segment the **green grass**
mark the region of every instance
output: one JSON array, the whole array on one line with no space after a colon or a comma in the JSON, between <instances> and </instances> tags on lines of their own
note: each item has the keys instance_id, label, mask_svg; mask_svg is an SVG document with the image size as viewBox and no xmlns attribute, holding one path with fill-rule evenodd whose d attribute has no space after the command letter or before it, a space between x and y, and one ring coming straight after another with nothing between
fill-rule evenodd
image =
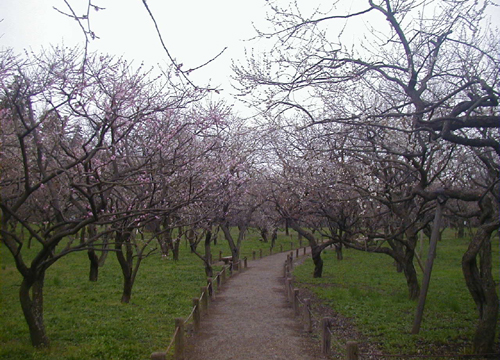
<instances>
[{"instance_id":1,"label":"green grass","mask_svg":"<svg viewBox=\"0 0 500 360\"><path fill-rule=\"evenodd\" d=\"M199 296L200 287L207 284L202 262L190 252L184 240L180 248L180 260L162 259L159 254L154 254L143 261L134 287L130 304L121 304L122 280L121 272L114 253L109 254L104 267L99 270L99 282L88 282L89 261L85 252L70 254L56 263L47 271L44 292L45 321L47 333L52 342L49 350L36 350L31 347L28 329L19 304L18 294L21 278L6 248L0 244L0 359L33 359L39 360L72 359L148 359L152 352L165 349L170 342L174 329L174 318L187 316L191 310L193 297ZM269 243L260 242L257 230L251 230L242 245L241 256L252 259L252 252L262 248L264 256L269 254ZM212 253L215 259L221 249L225 255L229 254L227 243L220 233L217 245L212 247ZM284 244L284 250L290 250L290 237L280 234L277 245ZM27 260L35 255L35 247L31 250L23 249L23 255ZM203 243L198 249L203 252ZM298 242L295 235L295 247Z\"/></svg>"},{"instance_id":2,"label":"green grass","mask_svg":"<svg viewBox=\"0 0 500 360\"><path fill-rule=\"evenodd\" d=\"M461 268L461 258L467 246L467 240L450 238L451 232L447 232L443 240L438 244L437 257L435 261L420 334L410 335L417 302L408 300L406 281L402 273L397 273L392 259L383 254L370 254L350 249L344 250L344 261L338 261L334 251L325 251L323 258L325 263L323 277L319 279L312 279L313 264L310 258L293 272L299 287L310 289L320 298L341 314L351 319L359 330L386 353L430 354L440 345L453 349L452 353L469 353L477 319L475 305L465 285ZM494 257L493 269L498 285L500 264L498 236L495 236L493 247ZM419 282L422 274L418 268ZM338 347L337 352L343 351Z\"/></svg>"}]
</instances>

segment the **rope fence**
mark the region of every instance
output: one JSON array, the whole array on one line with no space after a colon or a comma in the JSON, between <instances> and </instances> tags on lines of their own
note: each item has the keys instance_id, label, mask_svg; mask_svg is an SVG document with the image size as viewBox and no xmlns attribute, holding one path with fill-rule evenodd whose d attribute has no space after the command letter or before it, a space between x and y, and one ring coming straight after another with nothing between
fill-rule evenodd
<instances>
[{"instance_id":1,"label":"rope fence","mask_svg":"<svg viewBox=\"0 0 500 360\"><path fill-rule=\"evenodd\" d=\"M201 314L208 314L209 303L215 301L216 292L220 291L227 278L242 271L248 267L248 259L245 257L237 262L233 262L231 257L223 257L221 251L219 254L219 261L226 263L214 278L207 278L207 285L200 288L200 296L192 299L193 305L190 313L186 319L180 318L175 318L175 330L169 345L165 351L153 352L150 356L150 360L166 360L169 353L173 350L174 360L179 360L184 359L185 345L185 330L192 320L193 325L193 329L195 333L199 331L201 327ZM252 251L252 259L256 261L257 251ZM264 256L262 247L259 251L259 259ZM294 243L290 241L290 250L294 251ZM302 244L300 243L300 247L296 249L297 257ZM273 248L270 248L269 255L273 255ZM282 243L280 246L280 252L284 252ZM307 248L303 248L305 254Z\"/></svg>"},{"instance_id":2,"label":"rope fence","mask_svg":"<svg viewBox=\"0 0 500 360\"><path fill-rule=\"evenodd\" d=\"M500 358L500 353L489 354L471 355L457 354L441 355L405 354L359 353L359 345L357 341L347 341L345 348L345 354L335 353L332 352L332 339L334 335L332 328L334 324L333 319L325 317L320 319L312 312L310 299L301 300L299 296L300 290L294 287L291 270L293 269L293 252L287 258L284 264L284 276L285 292L287 300L294 311L294 316L299 319L302 323L304 331L311 333L313 332L313 322L317 323L320 330L321 336L321 349L323 354L329 356L334 356L348 360L358 360L363 358L370 359L396 358L405 359L418 359L422 358L437 359L453 358L458 359L494 358Z\"/></svg>"}]
</instances>

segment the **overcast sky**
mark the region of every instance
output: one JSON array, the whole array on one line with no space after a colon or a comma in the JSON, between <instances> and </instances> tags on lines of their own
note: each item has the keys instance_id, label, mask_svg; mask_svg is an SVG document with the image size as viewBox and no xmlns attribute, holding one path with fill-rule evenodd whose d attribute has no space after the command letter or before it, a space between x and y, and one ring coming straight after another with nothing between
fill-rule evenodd
<instances>
[{"instance_id":1,"label":"overcast sky","mask_svg":"<svg viewBox=\"0 0 500 360\"><path fill-rule=\"evenodd\" d=\"M267 9L265 0L148 0L147 2L156 19L165 42L172 55L188 69L204 63L228 46L224 54L212 64L192 74L192 78L198 85L222 86L225 95L231 91L228 79L230 74L231 58L244 59L244 47L255 48L258 53L261 43L244 41L255 35L254 25L260 28L265 26L265 17ZM94 0L92 3L106 9L98 12L92 12L91 27L99 38L91 43L90 50L119 55L139 63L143 61L150 66L169 62L162 48L150 17L141 0ZM37 51L43 46L63 44L70 47L84 44L84 38L77 22L58 13L53 7L69 12L64 0L1 0L0 11L0 47L13 47L18 53L27 48ZM313 0L297 0L301 7L311 7L316 2L330 7L330 1ZM75 8L78 4L85 6L87 0L65 0L72 5L79 16L86 12L86 8ZM365 4L365 2L346 1L352 6ZM282 0L285 5L292 0Z\"/></svg>"},{"instance_id":2,"label":"overcast sky","mask_svg":"<svg viewBox=\"0 0 500 360\"><path fill-rule=\"evenodd\" d=\"M192 68L204 63L228 47L222 56L208 66L192 74L192 78L201 87L210 82L212 86L221 86L226 94L231 90L228 82L231 58L243 58L244 47L249 45L245 40L254 36L253 22L263 24L265 16L265 0L238 1L232 0L184 0L178 1L148 0L148 4L156 19L165 42L171 54L186 68ZM91 42L90 50L122 55L127 59L139 63L143 61L150 66L167 63L168 59L160 44L154 25L141 0L94 0L93 3L106 9L98 12L92 12L91 27L99 38ZM37 51L43 46L63 44L70 47L84 44L83 34L77 22L58 13L53 7L68 12L68 8L63 0L1 0L0 11L0 47L13 47L18 53L27 48ZM88 2L80 0L67 0L74 6ZM82 15L86 12L85 8L75 9L78 15Z\"/></svg>"}]
</instances>

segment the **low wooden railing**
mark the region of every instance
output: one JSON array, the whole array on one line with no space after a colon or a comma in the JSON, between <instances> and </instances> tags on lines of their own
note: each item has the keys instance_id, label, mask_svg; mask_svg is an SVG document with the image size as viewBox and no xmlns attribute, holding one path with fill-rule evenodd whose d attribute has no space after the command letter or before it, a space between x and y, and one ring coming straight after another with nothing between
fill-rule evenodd
<instances>
[{"instance_id":1,"label":"low wooden railing","mask_svg":"<svg viewBox=\"0 0 500 360\"><path fill-rule=\"evenodd\" d=\"M222 269L214 278L207 278L207 286L201 288L201 294L199 298L193 298L193 307L191 312L186 319L180 318L174 319L175 325L175 329L170 343L165 351L151 353L150 360L166 360L168 355L173 351L174 360L179 360L184 359L185 343L185 329L189 322L193 321L193 328L195 332L199 331L201 326L201 315L208 313L209 305L215 298L216 292L220 291L226 282L227 278L247 268L248 266L248 259L245 257L237 262L233 262L229 257L223 257L220 251L218 259L226 264ZM300 249L303 249L303 254L306 254L306 248L298 247L295 251L298 258ZM290 241L291 256L293 257L294 243ZM262 247L259 251L259 258L265 256ZM252 251L252 259L256 260L257 251ZM273 255L273 248L269 248L269 255ZM283 244L280 244L280 252L283 252Z\"/></svg>"},{"instance_id":2,"label":"low wooden railing","mask_svg":"<svg viewBox=\"0 0 500 360\"><path fill-rule=\"evenodd\" d=\"M284 280L286 297L294 311L294 316L300 319L303 325L304 331L311 333L313 330L313 320L318 324L320 332L322 354L329 356L335 355L339 356L341 354L333 354L332 349L332 338L333 334L332 329L334 325L333 319L327 317L319 319L312 312L310 299L305 299L301 300L299 296L300 290L294 287L292 275L293 266L293 252L287 258L284 264ZM434 358L432 359L445 358L468 359L489 357L496 358L500 358L500 354L467 355L461 354L442 355L404 354L361 353L359 349L359 343L356 341L347 341L345 349L345 360L358 360L364 358L368 359L387 358L409 359L420 358Z\"/></svg>"},{"instance_id":3,"label":"low wooden railing","mask_svg":"<svg viewBox=\"0 0 500 360\"><path fill-rule=\"evenodd\" d=\"M185 327L192 321L194 331L197 332L201 329L201 316L208 313L209 309L210 303L215 300L216 292L220 291L225 283L227 278L247 268L247 260L245 257L242 261L226 265L222 269L214 278L207 278L207 285L201 288L201 293L199 297L193 298L193 307L191 312L186 319L180 318L175 318L175 329L170 343L165 351L151 353L150 360L166 360L169 353L173 350L174 359L179 360L184 359L185 345Z\"/></svg>"}]
</instances>

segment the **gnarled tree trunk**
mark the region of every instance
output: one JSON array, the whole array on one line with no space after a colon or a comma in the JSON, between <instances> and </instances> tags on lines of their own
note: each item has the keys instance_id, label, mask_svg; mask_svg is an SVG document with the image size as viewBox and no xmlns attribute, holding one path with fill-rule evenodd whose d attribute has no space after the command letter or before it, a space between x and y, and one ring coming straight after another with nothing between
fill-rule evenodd
<instances>
[{"instance_id":1,"label":"gnarled tree trunk","mask_svg":"<svg viewBox=\"0 0 500 360\"><path fill-rule=\"evenodd\" d=\"M495 334L497 330L497 326L499 307L499 300L496 292L495 283L492 273L491 236L494 231L498 229L500 221L489 215L488 222L485 222L479 227L462 259L462 268L466 283L476 305L479 317L473 341L474 353L479 354L494 353Z\"/></svg>"},{"instance_id":2,"label":"gnarled tree trunk","mask_svg":"<svg viewBox=\"0 0 500 360\"><path fill-rule=\"evenodd\" d=\"M212 259L211 250L212 233L209 229L206 233L205 238L205 259L204 264L205 262L205 268L206 276L209 277L213 277Z\"/></svg>"},{"instance_id":3,"label":"gnarled tree trunk","mask_svg":"<svg viewBox=\"0 0 500 360\"><path fill-rule=\"evenodd\" d=\"M95 282L98 280L99 266L99 258L93 249L91 249L87 252L90 262L89 281Z\"/></svg>"},{"instance_id":4,"label":"gnarled tree trunk","mask_svg":"<svg viewBox=\"0 0 500 360\"><path fill-rule=\"evenodd\" d=\"M313 262L315 266L313 273L313 278L321 278L323 269L323 261L321 257L322 251L328 246L332 244L332 242L328 242L324 244L320 245L313 234L307 231L302 228L293 220L289 220L289 224L301 237L305 237L308 241L311 248L311 254Z\"/></svg>"},{"instance_id":5,"label":"gnarled tree trunk","mask_svg":"<svg viewBox=\"0 0 500 360\"><path fill-rule=\"evenodd\" d=\"M410 300L415 300L419 298L420 292L420 288L415 267L413 263L413 256L405 256L405 261L403 265L403 271L406 279L409 297Z\"/></svg>"},{"instance_id":6,"label":"gnarled tree trunk","mask_svg":"<svg viewBox=\"0 0 500 360\"><path fill-rule=\"evenodd\" d=\"M123 279L123 289L121 301L123 303L129 303L131 298L132 290L135 278L134 274L133 265L133 251L131 241L132 229L127 229L123 231L117 231L115 239L115 249L120 251L116 252L117 259L120 265L122 271Z\"/></svg>"},{"instance_id":7,"label":"gnarled tree trunk","mask_svg":"<svg viewBox=\"0 0 500 360\"><path fill-rule=\"evenodd\" d=\"M323 265L323 261L321 257L321 253L324 248L323 246L319 246L316 244L311 244L311 253L313 262L315 266L314 268L313 277L316 278L320 278L322 277Z\"/></svg>"},{"instance_id":8,"label":"gnarled tree trunk","mask_svg":"<svg viewBox=\"0 0 500 360\"><path fill-rule=\"evenodd\" d=\"M23 313L28 324L32 345L39 348L48 347L50 345L48 337L45 330L43 312L43 291L45 271L37 272L31 270L29 275L24 277L20 287L19 295Z\"/></svg>"}]
</instances>

